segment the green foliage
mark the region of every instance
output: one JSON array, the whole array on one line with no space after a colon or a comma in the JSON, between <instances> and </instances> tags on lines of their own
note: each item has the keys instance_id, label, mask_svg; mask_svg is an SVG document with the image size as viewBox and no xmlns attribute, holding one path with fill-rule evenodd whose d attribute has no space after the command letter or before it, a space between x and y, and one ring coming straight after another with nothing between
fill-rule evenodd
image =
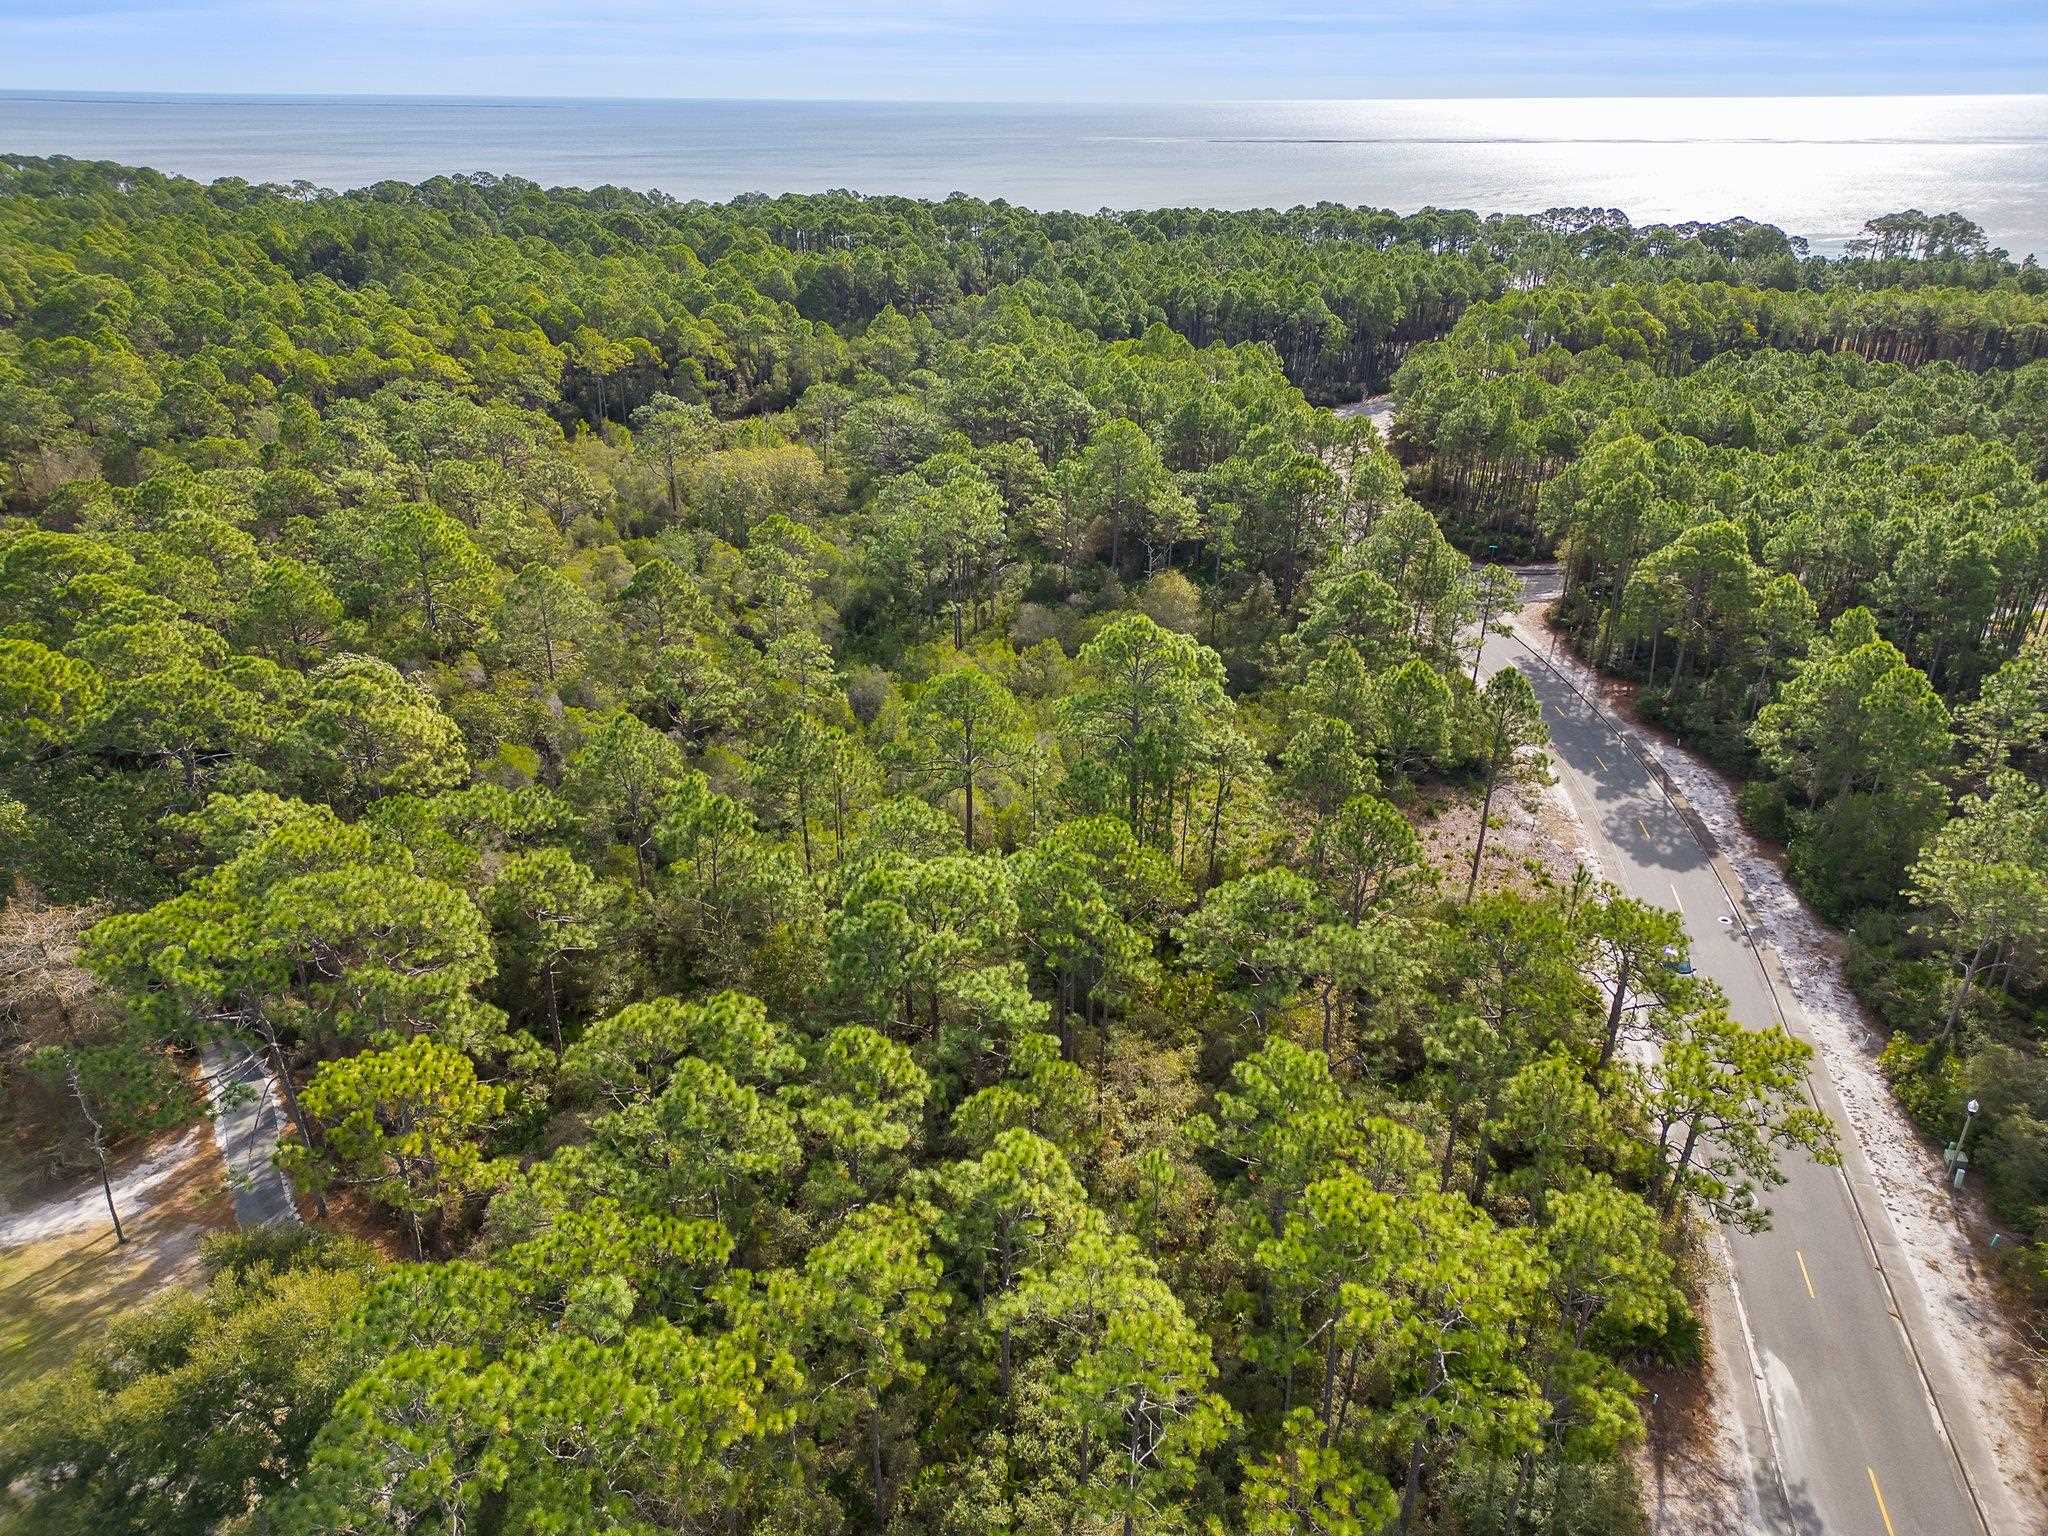
<instances>
[{"instance_id":1,"label":"green foliage","mask_svg":"<svg viewBox=\"0 0 2048 1536\"><path fill-rule=\"evenodd\" d=\"M1952 1136L1962 1121L1961 1109L1966 1099L1963 1060L1952 1052L1939 1052L1904 1035L1894 1035L1879 1055L1879 1066L1893 1086L1894 1093L1918 1125L1931 1136Z\"/></svg>"},{"instance_id":2,"label":"green foliage","mask_svg":"<svg viewBox=\"0 0 2048 1536\"><path fill-rule=\"evenodd\" d=\"M187 1110L186 1055L204 1043L261 1055L285 1090L285 1166L335 1213L407 1241L415 1260L379 1271L327 1239L256 1233L212 1248L209 1288L126 1322L0 1429L0 1455L59 1529L340 1531L1324 1531L1504 1523L1593 1530L1623 1499L1636 1359L1681 1357L1697 1330L1670 1286L1680 1202L1760 1223L1780 1152L1826 1142L1796 1098L1801 1048L1730 1024L1714 992L1663 965L1675 923L1608 890L1496 891L1477 847L1463 903L1442 900L1416 805L1497 798L1541 779L1540 711L1516 669L1478 686L1470 644L1519 600L1504 569L1472 569L1410 487L1484 542L1561 541L1573 632L1765 771L1798 867L1847 906L1915 891L1914 963L1961 982L1936 1102L1962 1084L1988 1105L1982 1155L2015 1222L2039 1206L2045 1096L1994 1028L2034 979L2035 797L2048 695L2017 617L2038 603L2036 388L2038 285L1945 226L1886 226L1870 256L1821 264L1758 224L1639 230L1585 210L1496 220L1346 209L1082 216L835 194L705 204L480 176L322 196L16 156L0 181L0 842L21 885L0 926L8 1016L90 1123L96 1155ZM1369 422L1317 409L1401 368L1403 466ZM1824 356L1848 341L1951 355L1983 375ZM1884 285L1910 280L1930 320L1908 327Z\"/></svg>"},{"instance_id":3,"label":"green foliage","mask_svg":"<svg viewBox=\"0 0 2048 1536\"><path fill-rule=\"evenodd\" d=\"M1714 1005L1680 1019L1665 1044L1663 1068L1647 1107L1658 1134L1659 1163L1652 1187L1668 1210L1682 1193L1692 1193L1710 1205L1721 1218L1753 1226L1763 1219L1757 1202L1759 1189L1780 1181L1773 1149L1801 1147L1823 1162L1833 1159L1834 1128L1831 1121L1810 1106L1803 1079L1812 1048L1775 1027L1753 1031L1736 1024Z\"/></svg>"},{"instance_id":4,"label":"green foliage","mask_svg":"<svg viewBox=\"0 0 2048 1536\"><path fill-rule=\"evenodd\" d=\"M371 1358L350 1324L368 1289L374 1264L363 1245L308 1234L270 1232L208 1241L209 1282L199 1293L173 1292L139 1312L114 1320L73 1365L13 1393L0 1416L0 1475L36 1489L27 1529L206 1533L240 1520L286 1489L335 1403Z\"/></svg>"},{"instance_id":5,"label":"green foliage","mask_svg":"<svg viewBox=\"0 0 2048 1536\"><path fill-rule=\"evenodd\" d=\"M478 1082L468 1057L422 1036L398 1046L322 1064L301 1098L305 1109L323 1127L318 1145L292 1144L281 1159L287 1171L318 1191L343 1183L359 1185L371 1199L408 1217L417 1236L429 1227L443 1231L458 1219L464 1202L501 1184L509 1171L482 1153L483 1134L505 1107L505 1090Z\"/></svg>"}]
</instances>

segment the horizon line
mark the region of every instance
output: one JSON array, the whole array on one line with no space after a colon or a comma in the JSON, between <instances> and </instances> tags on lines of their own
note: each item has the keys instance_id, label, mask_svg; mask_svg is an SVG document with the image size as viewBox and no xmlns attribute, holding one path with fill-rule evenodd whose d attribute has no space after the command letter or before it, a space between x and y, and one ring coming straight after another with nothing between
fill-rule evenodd
<instances>
[{"instance_id":1,"label":"horizon line","mask_svg":"<svg viewBox=\"0 0 2048 1536\"><path fill-rule=\"evenodd\" d=\"M516 102L805 105L984 106L1066 107L1159 105L1176 106L1275 104L1312 105L1466 102L1583 101L1645 102L1696 101L1952 100L2001 101L2048 100L2048 91L1841 90L1775 93L1686 91L1657 93L1626 92L1606 93L1547 91L1511 95L1462 93L1419 96L1266 96L996 97L687 95L659 96L616 94L503 94L401 91L237 91L0 85L0 98L61 101L67 98L232 101Z\"/></svg>"}]
</instances>

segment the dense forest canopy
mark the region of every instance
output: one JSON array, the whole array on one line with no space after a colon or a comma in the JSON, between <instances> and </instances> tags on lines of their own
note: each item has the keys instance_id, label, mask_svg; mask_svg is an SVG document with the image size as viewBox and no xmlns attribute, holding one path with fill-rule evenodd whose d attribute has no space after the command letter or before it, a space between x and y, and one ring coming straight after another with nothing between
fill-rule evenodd
<instances>
[{"instance_id":1,"label":"dense forest canopy","mask_svg":"<svg viewBox=\"0 0 2048 1536\"><path fill-rule=\"evenodd\" d=\"M7 1406L0 1461L50 1531L1622 1532L1639 1528L1623 1451L1641 1432L1635 1372L1694 1360L1687 1213L1761 1224L1783 1151L1830 1145L1800 1086L1806 1047L1732 1022L1667 912L1485 852L1432 860L1417 825L1500 808L1543 775L1535 696L1514 668L1481 680L1470 643L1515 595L1443 532L1556 547L1571 575L1564 622L1754 760L1797 859L1864 836L1845 899L1892 913L1906 973L1956 1001L1919 1082L1978 1070L2030 976L2002 918L2041 885L2040 546L2048 285L1957 225L1903 216L1840 261L1752 222L1636 229L1612 211L1039 214L997 203L806 195L705 204L474 176L332 194L19 158L0 169L0 839L14 891L0 933L15 1068L93 1147L179 1118L200 1048L257 1056L277 1071L291 1120L281 1155L316 1220L217 1244L206 1289L153 1307ZM1368 421L1318 407L1394 380L1399 462ZM2048 1105L2007 1104L2007 1167L2021 1169ZM2017 873L1988 894L1967 873L1984 838ZM1910 911L1968 912L1912 938Z\"/></svg>"}]
</instances>

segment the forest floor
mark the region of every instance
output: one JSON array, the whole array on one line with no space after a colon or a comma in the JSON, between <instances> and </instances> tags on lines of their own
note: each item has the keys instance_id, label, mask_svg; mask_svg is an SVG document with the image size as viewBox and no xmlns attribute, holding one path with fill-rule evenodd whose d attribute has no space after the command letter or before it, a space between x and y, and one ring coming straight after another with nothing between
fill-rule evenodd
<instances>
[{"instance_id":1,"label":"forest floor","mask_svg":"<svg viewBox=\"0 0 2048 1536\"><path fill-rule=\"evenodd\" d=\"M1528 892L1568 883L1579 865L1590 861L1566 802L1550 785L1496 793L1483 864L1482 886L1491 889L1513 889ZM1443 891L1461 894L1468 879L1478 828L1478 805L1469 791L1451 786L1433 786L1418 793L1408 813Z\"/></svg>"},{"instance_id":2,"label":"forest floor","mask_svg":"<svg viewBox=\"0 0 2048 1536\"><path fill-rule=\"evenodd\" d=\"M1940 1149L1910 1122L1876 1064L1885 1037L1859 1005L1844 979L1844 941L1799 900L1773 853L1743 827L1735 806L1736 784L1633 715L1631 689L1600 676L1561 648L1552 663L1571 674L1575 684L1633 727L1639 739L1703 821L1739 879L1755 939L1776 951L1819 1062L1844 1106L1931 1324L1929 1343L1943 1352L1968 1395L1972 1417L1990 1443L2017 1505L2036 1512L2035 1531L2048 1531L2048 1421L1989 1256L1993 1226L1975 1192L1953 1193L1944 1178ZM1519 628L1529 643L1549 647L1543 605L1532 605L1521 614Z\"/></svg>"},{"instance_id":3,"label":"forest floor","mask_svg":"<svg viewBox=\"0 0 2048 1536\"><path fill-rule=\"evenodd\" d=\"M201 1238L234 1225L225 1167L208 1125L198 1124L166 1134L127 1153L111 1179L128 1241L116 1244L99 1179L94 1174L53 1179L40 1167L9 1149L0 1176L7 1203L0 1210L0 1392L64 1363L108 1321L145 1303L165 1287L197 1280Z\"/></svg>"}]
</instances>

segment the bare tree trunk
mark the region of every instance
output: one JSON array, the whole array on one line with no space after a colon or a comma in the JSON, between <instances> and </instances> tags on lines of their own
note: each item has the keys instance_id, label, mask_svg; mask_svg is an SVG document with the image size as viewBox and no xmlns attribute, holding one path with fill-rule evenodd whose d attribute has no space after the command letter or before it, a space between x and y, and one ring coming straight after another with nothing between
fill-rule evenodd
<instances>
[{"instance_id":1,"label":"bare tree trunk","mask_svg":"<svg viewBox=\"0 0 2048 1536\"><path fill-rule=\"evenodd\" d=\"M548 1013L555 1062L559 1068L564 1053L558 992L556 981L554 960L550 959L544 967Z\"/></svg>"},{"instance_id":2,"label":"bare tree trunk","mask_svg":"<svg viewBox=\"0 0 2048 1536\"><path fill-rule=\"evenodd\" d=\"M1500 763L1497 745L1496 751L1490 764L1479 829L1465 901L1469 904L1475 893L1486 843L1491 802L1495 793Z\"/></svg>"},{"instance_id":3,"label":"bare tree trunk","mask_svg":"<svg viewBox=\"0 0 2048 1536\"><path fill-rule=\"evenodd\" d=\"M258 1030L269 1050L272 1067L289 1115L303 1145L310 1150L315 1145L310 1125L299 1102L274 1024L259 1007L255 1012ZM316 1216L324 1220L329 1211L323 1194L316 1189L312 1195Z\"/></svg>"},{"instance_id":4,"label":"bare tree trunk","mask_svg":"<svg viewBox=\"0 0 2048 1536\"><path fill-rule=\"evenodd\" d=\"M1608 1017L1604 1042L1596 1067L1596 1073L1603 1070L1610 1064L1617 1048L1630 976L1626 957L1618 969Z\"/></svg>"},{"instance_id":5,"label":"bare tree trunk","mask_svg":"<svg viewBox=\"0 0 2048 1536\"><path fill-rule=\"evenodd\" d=\"M79 1070L75 1062L68 1068L67 1081L79 1109L91 1132L91 1142L104 1195L118 1245L125 1244L125 1237L112 1191L107 1165L107 1152L103 1126L92 1110L83 1086Z\"/></svg>"},{"instance_id":6,"label":"bare tree trunk","mask_svg":"<svg viewBox=\"0 0 2048 1536\"><path fill-rule=\"evenodd\" d=\"M1966 963L1939 1038L1939 1043L1944 1047L1951 1041L1960 1021L1964 1007L1973 990L1975 978L1983 960L1987 944L1981 944Z\"/></svg>"},{"instance_id":7,"label":"bare tree trunk","mask_svg":"<svg viewBox=\"0 0 2048 1536\"><path fill-rule=\"evenodd\" d=\"M973 730L971 720L963 720L963 787L965 806L965 843L970 853L974 846L974 810Z\"/></svg>"},{"instance_id":8,"label":"bare tree trunk","mask_svg":"<svg viewBox=\"0 0 2048 1536\"><path fill-rule=\"evenodd\" d=\"M808 773L800 767L797 776L797 801L803 857L807 881L814 881L813 856L808 813Z\"/></svg>"},{"instance_id":9,"label":"bare tree trunk","mask_svg":"<svg viewBox=\"0 0 2048 1536\"><path fill-rule=\"evenodd\" d=\"M1122 1527L1122 1536L1135 1536L1135 1518L1132 1506L1135 1501L1135 1487L1140 1455L1140 1444L1141 1416L1134 1412L1131 1416L1131 1429L1126 1478L1127 1498Z\"/></svg>"},{"instance_id":10,"label":"bare tree trunk","mask_svg":"<svg viewBox=\"0 0 2048 1536\"><path fill-rule=\"evenodd\" d=\"M1323 1367L1323 1377L1319 1401L1319 1413L1326 1427L1332 1416L1339 1355L1339 1342L1333 1318L1328 1330ZM1289 1377L1291 1386L1292 1373L1290 1369Z\"/></svg>"},{"instance_id":11,"label":"bare tree trunk","mask_svg":"<svg viewBox=\"0 0 2048 1536\"><path fill-rule=\"evenodd\" d=\"M1218 878L1218 844L1221 814L1226 788L1227 776L1219 772L1209 831L1207 886L1213 888Z\"/></svg>"},{"instance_id":12,"label":"bare tree trunk","mask_svg":"<svg viewBox=\"0 0 2048 1536\"><path fill-rule=\"evenodd\" d=\"M1508 1532L1516 1531L1520 1506L1533 1484L1534 1470L1534 1452L1523 1452L1507 1509L1503 1529Z\"/></svg>"},{"instance_id":13,"label":"bare tree trunk","mask_svg":"<svg viewBox=\"0 0 2048 1536\"><path fill-rule=\"evenodd\" d=\"M1419 1433L1412 1442L1396 1527L1397 1532L1404 1536L1409 1529L1414 1508L1419 1496L1424 1447L1423 1438Z\"/></svg>"},{"instance_id":14,"label":"bare tree trunk","mask_svg":"<svg viewBox=\"0 0 2048 1536\"><path fill-rule=\"evenodd\" d=\"M1664 1192L1662 1208L1667 1216L1675 1206L1683 1187L1683 1176L1688 1169L1700 1134L1700 1129L1696 1118L1691 1124L1678 1162L1671 1172L1670 1181Z\"/></svg>"},{"instance_id":15,"label":"bare tree trunk","mask_svg":"<svg viewBox=\"0 0 2048 1536\"><path fill-rule=\"evenodd\" d=\"M877 1531L885 1529L887 1524L887 1505L884 1481L884 1460L880 1404L876 1403L870 1419L870 1444L873 1506Z\"/></svg>"}]
</instances>

